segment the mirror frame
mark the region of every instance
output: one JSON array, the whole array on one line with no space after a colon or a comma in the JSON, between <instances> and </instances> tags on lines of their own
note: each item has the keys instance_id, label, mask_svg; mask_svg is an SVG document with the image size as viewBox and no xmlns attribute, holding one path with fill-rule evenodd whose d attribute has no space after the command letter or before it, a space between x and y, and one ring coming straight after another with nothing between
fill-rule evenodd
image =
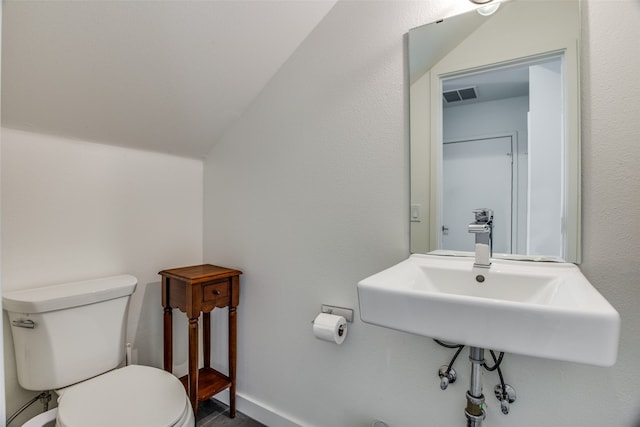
<instances>
[{"instance_id":1,"label":"mirror frame","mask_svg":"<svg viewBox=\"0 0 640 427\"><path fill-rule=\"evenodd\" d=\"M442 77L471 70L479 70L497 64L507 64L555 52L564 52L564 67L563 78L566 104L564 162L564 244L561 260L578 264L581 260L581 244L580 89L579 57L581 13L579 0L558 3L565 6L572 5L566 15L549 13L547 2L514 1L503 4L498 12L476 25L474 32L481 35L484 42L491 45L491 49L476 49L472 59L466 59L464 64L455 58L447 61L448 52L429 53L433 56L432 63L425 65L426 71L417 78L411 76L409 80L410 166L411 171L410 214L411 253L426 253L438 250L439 234L438 225L441 221L442 197L441 181L442 171ZM492 33L487 24L495 20L504 27L510 25L516 32L523 32L523 27L527 27L528 32L521 37L488 38ZM436 26L454 21L454 26L477 19L473 10L466 13L432 23L427 25ZM503 258L558 261L559 259L536 255L496 254L496 258ZM411 41L425 38L416 32L427 26L422 26L409 31L409 53L414 56ZM526 12L527 26L509 21L513 15ZM542 29L561 27L561 38L552 37L550 32ZM566 25L569 18L575 21L575 27Z\"/></svg>"}]
</instances>

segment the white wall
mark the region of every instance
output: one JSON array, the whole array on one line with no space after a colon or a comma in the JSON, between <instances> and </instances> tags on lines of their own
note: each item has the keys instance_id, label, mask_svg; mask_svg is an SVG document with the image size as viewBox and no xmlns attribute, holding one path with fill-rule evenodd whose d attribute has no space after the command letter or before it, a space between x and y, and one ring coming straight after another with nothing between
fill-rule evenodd
<instances>
[{"instance_id":1,"label":"white wall","mask_svg":"<svg viewBox=\"0 0 640 427\"><path fill-rule=\"evenodd\" d=\"M563 125L563 90L561 62L558 60L548 63L532 65L529 69L530 93L528 177L528 194L527 254L543 254L562 258L564 253L563 224L567 219L563 201L566 171L565 156L563 132L568 133Z\"/></svg>"},{"instance_id":2,"label":"white wall","mask_svg":"<svg viewBox=\"0 0 640 427\"><path fill-rule=\"evenodd\" d=\"M508 132L518 132L518 139L524 139L526 144L528 101L528 96L523 96L505 99L451 107L443 109L443 137L444 141L489 135Z\"/></svg>"},{"instance_id":3,"label":"white wall","mask_svg":"<svg viewBox=\"0 0 640 427\"><path fill-rule=\"evenodd\" d=\"M457 364L461 379L444 392L438 387L437 367L448 362L452 352L441 348L428 339L365 324L358 320L356 281L406 258L409 252L409 175L406 72L403 36L409 28L439 18L446 2L340 2L280 70L248 112L211 153L205 164L205 261L243 269L239 315L239 378L240 408L265 419L269 410L306 427L369 426L374 418L385 419L391 427L464 426L464 396L469 378L464 355ZM584 240L583 272L622 314L622 337L618 364L608 369L507 354L503 369L508 382L516 388L519 397L508 416L502 415L491 390L498 381L494 373L484 374L488 407L487 426L635 426L640 420L640 343L637 339L640 332L640 268L639 180L636 160L640 159L637 74L640 59L627 53L638 49L640 10L637 0L609 2L589 1L585 19L583 148ZM357 317L341 347L313 339L310 323L323 302L355 308ZM225 328L219 316L213 330ZM214 353L222 366L224 351Z\"/></svg>"},{"instance_id":4,"label":"white wall","mask_svg":"<svg viewBox=\"0 0 640 427\"><path fill-rule=\"evenodd\" d=\"M6 409L5 390L3 386L0 390L0 420L6 420L6 414L5 416ZM4 342L0 340L0 378L4 379ZM2 22L3 2L0 2L0 50L1 52L2 26ZM1 238L1 226L0 229L0 272L2 267L1 260L2 247ZM2 279L0 274L0 300L2 296ZM4 315L0 317L0 327L3 327ZM1 146L2 142L0 137L0 165L1 163ZM2 201L0 196L0 222L1 220L1 205ZM1 79L1 53L0 55L0 81ZM1 90L0 92L0 106L1 104ZM2 180L0 175L0 189ZM0 118L1 116L1 107L0 109ZM1 119L0 121L0 127L1 125Z\"/></svg>"},{"instance_id":5,"label":"white wall","mask_svg":"<svg viewBox=\"0 0 640 427\"><path fill-rule=\"evenodd\" d=\"M65 139L4 128L2 132L2 160L1 169L2 191L2 292L128 272L138 278L139 284L132 298L127 334L132 343L139 363L162 367L162 314L158 271L167 268L202 263L202 161ZM4 334L6 369L7 414L11 414L34 394L18 388L12 342L6 317ZM186 321L177 332L178 363L186 363L186 343ZM38 402L27 414L33 414L42 409ZM22 416L13 424L18 426Z\"/></svg>"}]
</instances>

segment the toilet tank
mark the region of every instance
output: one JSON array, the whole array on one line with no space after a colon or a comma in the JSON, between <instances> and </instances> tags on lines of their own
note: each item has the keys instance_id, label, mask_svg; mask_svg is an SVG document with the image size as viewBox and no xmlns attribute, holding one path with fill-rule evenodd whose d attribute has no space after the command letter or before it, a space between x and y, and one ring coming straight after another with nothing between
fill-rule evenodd
<instances>
[{"instance_id":1,"label":"toilet tank","mask_svg":"<svg viewBox=\"0 0 640 427\"><path fill-rule=\"evenodd\" d=\"M19 384L26 389L39 391L56 389L76 383L100 374L116 367L124 360L125 328L129 298L135 289L138 280L132 275L119 275L110 277L9 292L5 293L2 298L3 307L8 313L13 339Z\"/></svg>"}]
</instances>

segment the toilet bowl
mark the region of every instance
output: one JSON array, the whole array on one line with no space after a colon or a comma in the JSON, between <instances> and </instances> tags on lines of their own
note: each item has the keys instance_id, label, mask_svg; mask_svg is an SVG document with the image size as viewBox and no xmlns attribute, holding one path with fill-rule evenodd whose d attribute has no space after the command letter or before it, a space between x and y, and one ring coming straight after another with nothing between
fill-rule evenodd
<instances>
[{"instance_id":1,"label":"toilet bowl","mask_svg":"<svg viewBox=\"0 0 640 427\"><path fill-rule=\"evenodd\" d=\"M110 427L114 426L149 427L185 427L194 425L192 409L182 384L174 375L159 369L145 366L132 365L114 370L58 391L59 396L58 401L57 427Z\"/></svg>"},{"instance_id":2,"label":"toilet bowl","mask_svg":"<svg viewBox=\"0 0 640 427\"><path fill-rule=\"evenodd\" d=\"M58 407L37 416L26 422L22 427L42 427L46 426L67 427L193 427L195 422L190 402L185 394L184 387L176 377L162 370L145 366L131 365L111 371L86 381L55 391L58 395Z\"/></svg>"},{"instance_id":3,"label":"toilet bowl","mask_svg":"<svg viewBox=\"0 0 640 427\"><path fill-rule=\"evenodd\" d=\"M2 298L3 308L7 311L13 336L18 380L23 388L36 391L55 390L58 395L58 407L31 419L23 426L92 427L194 427L195 417L184 387L176 377L162 369L137 365L121 367L124 356L124 335L129 299L137 284L137 279L130 275L115 276L5 293Z\"/></svg>"}]
</instances>

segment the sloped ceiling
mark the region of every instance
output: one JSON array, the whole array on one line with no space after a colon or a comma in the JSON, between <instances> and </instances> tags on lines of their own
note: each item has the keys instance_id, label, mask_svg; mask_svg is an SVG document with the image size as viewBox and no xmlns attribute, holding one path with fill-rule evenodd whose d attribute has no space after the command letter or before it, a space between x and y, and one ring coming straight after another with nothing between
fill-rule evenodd
<instances>
[{"instance_id":1,"label":"sloped ceiling","mask_svg":"<svg viewBox=\"0 0 640 427\"><path fill-rule=\"evenodd\" d=\"M223 134L246 109L279 68L334 5L337 0L205 0L149 0L107 1L85 0L11 0L4 3L2 30L2 126L89 141L156 151L203 159Z\"/></svg>"}]
</instances>

